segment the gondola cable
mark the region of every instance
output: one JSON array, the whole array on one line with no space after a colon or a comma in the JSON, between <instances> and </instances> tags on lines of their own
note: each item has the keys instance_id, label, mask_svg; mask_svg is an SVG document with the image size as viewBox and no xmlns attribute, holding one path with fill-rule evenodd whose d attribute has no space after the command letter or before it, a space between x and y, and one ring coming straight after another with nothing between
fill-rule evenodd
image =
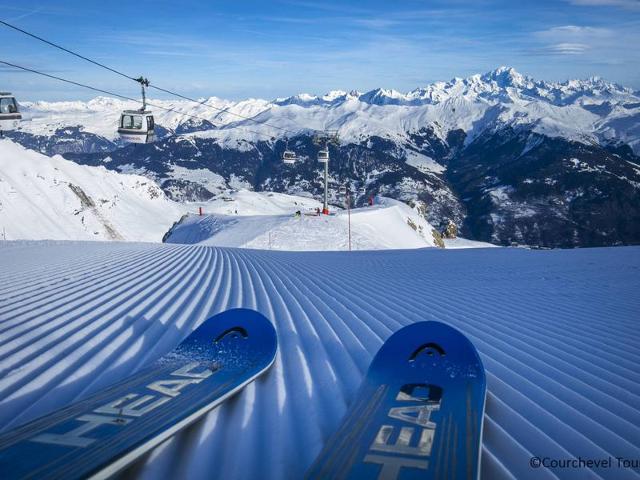
<instances>
[{"instance_id":1,"label":"gondola cable","mask_svg":"<svg viewBox=\"0 0 640 480\"><path fill-rule=\"evenodd\" d=\"M102 89L78 82L60 77L33 69L2 60L0 60L0 64L15 68L63 82L77 86L108 95L131 101L142 104L141 100L130 97L106 90ZM191 114L185 113L175 109L164 107L160 105L147 102L145 104L169 112L177 113L192 118L210 122L206 118ZM251 133L258 135L264 136L264 133L251 130L243 126L239 126L238 128L242 128ZM221 129L219 125L214 127Z\"/></svg>"},{"instance_id":2,"label":"gondola cable","mask_svg":"<svg viewBox=\"0 0 640 480\"><path fill-rule=\"evenodd\" d=\"M33 38L49 45L55 48L59 49L86 61L124 77L128 79L136 81L136 79L117 70L108 66L77 53L72 51L53 42L47 40L39 36L29 32L7 22L0 20L0 24L2 24L8 27Z\"/></svg>"},{"instance_id":3,"label":"gondola cable","mask_svg":"<svg viewBox=\"0 0 640 480\"><path fill-rule=\"evenodd\" d=\"M138 82L137 78L128 75L118 70L96 61L57 44L0 19L1 24L65 52L126 78ZM155 85L149 81L148 87L188 101L196 103L223 113L227 113L259 125L265 125L279 130L297 135L298 132L295 132L286 128L259 121L249 117L218 107L204 103L207 101L199 101L178 93ZM258 135L268 136L265 132Z\"/></svg>"}]
</instances>

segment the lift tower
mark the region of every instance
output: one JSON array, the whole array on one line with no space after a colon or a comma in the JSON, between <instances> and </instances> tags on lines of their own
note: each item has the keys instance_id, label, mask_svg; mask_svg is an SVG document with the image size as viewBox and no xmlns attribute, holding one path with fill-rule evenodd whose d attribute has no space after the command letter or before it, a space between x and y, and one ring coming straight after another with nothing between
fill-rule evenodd
<instances>
[{"instance_id":1,"label":"lift tower","mask_svg":"<svg viewBox=\"0 0 640 480\"><path fill-rule=\"evenodd\" d=\"M319 163L324 163L324 196L323 209L322 213L326 215L329 214L328 205L328 182L329 144L333 144L337 145L339 141L337 130L327 130L317 133L314 137L314 143L320 146L317 159Z\"/></svg>"}]
</instances>

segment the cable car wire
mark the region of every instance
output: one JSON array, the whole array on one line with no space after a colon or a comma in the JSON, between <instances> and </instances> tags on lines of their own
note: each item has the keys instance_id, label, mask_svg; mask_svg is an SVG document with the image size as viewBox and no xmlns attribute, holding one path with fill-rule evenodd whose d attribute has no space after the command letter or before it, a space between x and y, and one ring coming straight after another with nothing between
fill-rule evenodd
<instances>
[{"instance_id":1,"label":"cable car wire","mask_svg":"<svg viewBox=\"0 0 640 480\"><path fill-rule=\"evenodd\" d=\"M157 86L150 82L149 87L180 98L214 109L222 113L227 113L238 117L255 123L261 125L265 125L275 129L290 133L296 133L286 128L270 124L266 122L262 122L246 116L222 108L213 106L205 103L180 94Z\"/></svg>"},{"instance_id":2,"label":"cable car wire","mask_svg":"<svg viewBox=\"0 0 640 480\"><path fill-rule=\"evenodd\" d=\"M53 75L9 62L0 59L0 63L8 66L63 82L109 95L142 104L143 102L137 99L102 89L78 82ZM177 113L189 117L212 123L208 119L179 111L175 109L164 107L156 104L145 102L150 106L169 112ZM242 128L251 133L258 135L265 136L265 133L251 130L243 126L239 126L235 128ZM221 126L214 125L217 129L222 130Z\"/></svg>"},{"instance_id":3,"label":"cable car wire","mask_svg":"<svg viewBox=\"0 0 640 480\"><path fill-rule=\"evenodd\" d=\"M0 19L0 23L8 27L31 37L63 51L105 69L124 77L128 79L136 81L134 77L129 76L115 69L93 60L50 41L43 38L4 21Z\"/></svg>"},{"instance_id":4,"label":"cable car wire","mask_svg":"<svg viewBox=\"0 0 640 480\"><path fill-rule=\"evenodd\" d=\"M126 78L138 82L136 78L128 75L118 70L91 59L46 39L45 39L0 19L1 24L65 52ZM212 106L194 99L155 85L149 82L149 87L176 97L202 105L220 112L229 114L255 123L261 125L265 125L275 129L294 134L298 133L283 127L277 126L266 122L262 122L246 116L218 107ZM259 135L270 136L265 133L259 133ZM257 134L259 132L251 132Z\"/></svg>"},{"instance_id":5,"label":"cable car wire","mask_svg":"<svg viewBox=\"0 0 640 480\"><path fill-rule=\"evenodd\" d=\"M139 103L143 103L140 100L98 88L90 86L89 85L77 82L53 75L33 69L15 64L2 60L0 60L0 64L2 64L25 71L33 73L53 79L78 86L109 95L132 101Z\"/></svg>"}]
</instances>

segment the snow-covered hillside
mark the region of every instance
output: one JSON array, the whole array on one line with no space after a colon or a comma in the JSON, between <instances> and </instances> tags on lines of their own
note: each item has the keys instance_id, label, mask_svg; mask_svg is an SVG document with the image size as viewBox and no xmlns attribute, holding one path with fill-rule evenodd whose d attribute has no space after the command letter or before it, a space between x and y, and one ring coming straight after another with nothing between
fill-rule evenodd
<instances>
[{"instance_id":1,"label":"snow-covered hillside","mask_svg":"<svg viewBox=\"0 0 640 480\"><path fill-rule=\"evenodd\" d=\"M394 331L415 321L438 320L460 329L477 346L487 373L488 389L482 451L482 479L639 479L638 470L616 468L532 469L529 462L532 456L566 459L638 458L640 447L640 345L637 326L640 309L640 247L541 251L518 249L484 249L449 251L440 249L364 252L275 252L200 246L86 242L0 242L0 428L4 431L80 399L139 369L175 346L210 315L235 307L258 309L275 324L279 337L279 352L274 365L266 375L200 421L172 437L123 474L123 478L247 479L280 480L300 479L346 412L375 352Z\"/></svg>"},{"instance_id":2,"label":"snow-covered hillside","mask_svg":"<svg viewBox=\"0 0 640 480\"><path fill-rule=\"evenodd\" d=\"M148 241L159 242L166 231L181 215L181 210L177 204L167 199L163 191L152 181L143 176L119 174L102 167L82 166L57 156L48 157L3 139L0 144L0 238L8 239L113 240Z\"/></svg>"},{"instance_id":3,"label":"snow-covered hillside","mask_svg":"<svg viewBox=\"0 0 640 480\"><path fill-rule=\"evenodd\" d=\"M435 133L444 140L450 131L461 129L467 133L467 143L495 125L531 126L536 133L578 141L583 143L621 141L640 151L640 95L631 89L594 77L586 80L571 80L561 83L541 81L522 75L511 68L501 67L491 72L435 83L404 94L393 90L377 89L366 93L335 91L322 96L302 94L270 101L255 99L232 102L214 97L202 99L202 104L180 101L151 99L151 103L162 108L155 108L156 123L170 130L195 136L218 139L226 148L245 149L257 141L329 128L338 130L343 141L356 143L377 136L403 142L426 125L436 125ZM116 140L116 126L121 109L138 108L136 103L100 97L88 102L23 102L26 120L21 127L25 133L50 136L58 130L76 126L110 140ZM427 159L420 159L421 165L430 165ZM443 166L435 164L436 171Z\"/></svg>"},{"instance_id":4,"label":"snow-covered hillside","mask_svg":"<svg viewBox=\"0 0 640 480\"><path fill-rule=\"evenodd\" d=\"M0 141L0 239L119 240L160 242L169 228L184 215L192 214L175 227L167 241L174 243L199 243L211 245L284 250L342 250L348 247L347 212L338 211L334 216L307 216L323 206L314 199L268 192L226 191L211 201L196 203L180 203L169 200L157 185L145 177L117 173L104 168L78 165L59 156L49 157L26 149L6 139ZM378 197L376 207L354 210L352 216L352 249L418 248L436 245L432 226L405 203ZM196 215L200 208L208 215L201 217Z\"/></svg>"},{"instance_id":5,"label":"snow-covered hillside","mask_svg":"<svg viewBox=\"0 0 640 480\"><path fill-rule=\"evenodd\" d=\"M349 246L349 211L339 211L330 216L316 215L315 210L322 206L312 201L300 202L300 215L267 215L238 216L210 214L203 216L190 216L174 227L166 243L179 243L294 251L346 250ZM444 246L439 239L434 238L434 228L421 216L405 204L391 199L378 198L375 206L351 210L351 249L356 250L396 249Z\"/></svg>"}]
</instances>

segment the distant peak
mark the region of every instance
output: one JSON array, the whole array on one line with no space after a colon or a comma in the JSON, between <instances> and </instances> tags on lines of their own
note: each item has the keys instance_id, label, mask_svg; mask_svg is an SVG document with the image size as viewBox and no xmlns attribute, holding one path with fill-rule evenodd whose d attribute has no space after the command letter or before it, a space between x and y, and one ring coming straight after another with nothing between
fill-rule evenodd
<instances>
[{"instance_id":1,"label":"distant peak","mask_svg":"<svg viewBox=\"0 0 640 480\"><path fill-rule=\"evenodd\" d=\"M399 104L406 100L405 95L395 90L391 89L378 88L360 95L360 100L366 103L380 105Z\"/></svg>"},{"instance_id":2,"label":"distant peak","mask_svg":"<svg viewBox=\"0 0 640 480\"><path fill-rule=\"evenodd\" d=\"M322 99L327 102L333 102L337 100L341 100L346 98L348 96L347 92L346 92L342 90L333 90L323 95Z\"/></svg>"},{"instance_id":3,"label":"distant peak","mask_svg":"<svg viewBox=\"0 0 640 480\"><path fill-rule=\"evenodd\" d=\"M513 67L505 66L501 66L494 70L494 73L497 75L506 74L504 73L511 75L520 75Z\"/></svg>"},{"instance_id":4,"label":"distant peak","mask_svg":"<svg viewBox=\"0 0 640 480\"><path fill-rule=\"evenodd\" d=\"M523 85L527 80L527 78L518 72L512 67L502 66L490 72L489 72L482 76L482 79L486 81L494 81L501 87L507 87L511 86L518 87Z\"/></svg>"}]
</instances>

